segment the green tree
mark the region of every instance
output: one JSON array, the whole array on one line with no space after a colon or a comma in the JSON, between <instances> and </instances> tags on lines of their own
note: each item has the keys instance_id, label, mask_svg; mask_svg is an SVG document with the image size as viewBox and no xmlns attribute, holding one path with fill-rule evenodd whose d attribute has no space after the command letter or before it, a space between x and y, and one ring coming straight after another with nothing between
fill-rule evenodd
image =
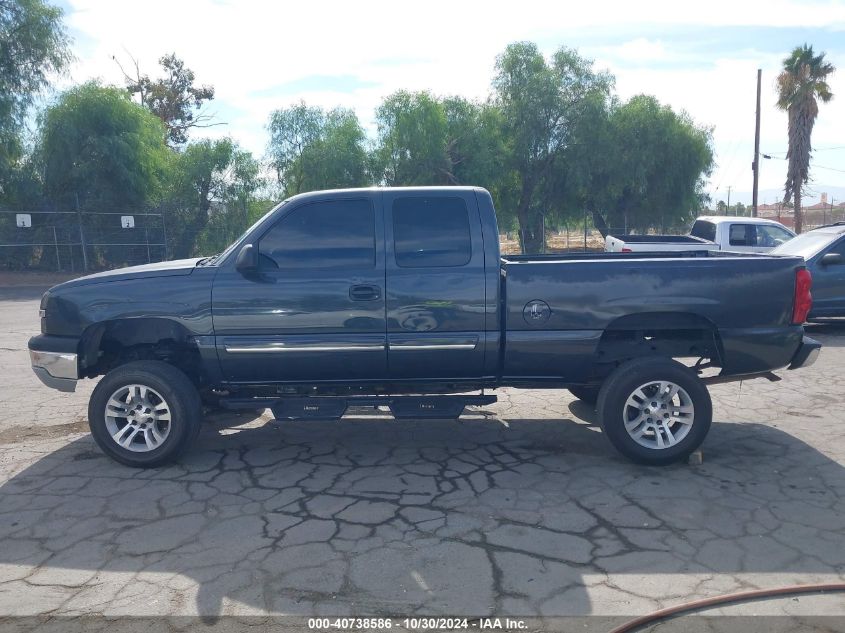
<instances>
[{"instance_id":1,"label":"green tree","mask_svg":"<svg viewBox=\"0 0 845 633\"><path fill-rule=\"evenodd\" d=\"M450 161L447 153L448 127L446 112L443 104L428 92L413 92L399 91L387 97L377 109L376 118L378 129L377 149L374 154L377 172L388 186L436 185L450 184L452 178Z\"/></svg>"},{"instance_id":2,"label":"green tree","mask_svg":"<svg viewBox=\"0 0 845 633\"><path fill-rule=\"evenodd\" d=\"M264 184L260 164L248 151L242 150L230 139L205 139L188 144L176 157L172 177L169 207L174 207L173 216L168 225L172 227L169 237L174 257L180 258L220 251L246 229L255 216L254 203Z\"/></svg>"},{"instance_id":3,"label":"green tree","mask_svg":"<svg viewBox=\"0 0 845 633\"><path fill-rule=\"evenodd\" d=\"M442 101L446 119L446 154L448 158L448 171L449 179L453 184L482 186L492 191L497 189L503 166L502 159L505 148L502 132L502 119L499 109L489 104L481 104L459 97L449 97Z\"/></svg>"},{"instance_id":4,"label":"green tree","mask_svg":"<svg viewBox=\"0 0 845 633\"><path fill-rule=\"evenodd\" d=\"M271 137L268 149L271 168L275 171L278 184L286 196L312 190L362 186L367 184L367 155L365 147L365 135L354 112L347 109L339 108L327 111L301 103L291 107L277 110L272 113L268 127Z\"/></svg>"},{"instance_id":5,"label":"green tree","mask_svg":"<svg viewBox=\"0 0 845 633\"><path fill-rule=\"evenodd\" d=\"M680 226L693 218L701 207L704 194L705 177L711 173L713 161L711 131L698 126L684 113L675 113L669 106L661 105L653 96L639 95L621 105L612 107L609 117L609 151L607 155L609 173L602 190L595 187L601 208L594 209L594 224L602 230L605 225L618 230Z\"/></svg>"},{"instance_id":6,"label":"green tree","mask_svg":"<svg viewBox=\"0 0 845 633\"><path fill-rule=\"evenodd\" d=\"M494 190L501 175L501 158L504 148L501 133L501 118L497 109L489 105L482 105L460 97L436 98L427 92L408 93L400 91L386 98L377 111L379 138L373 155L374 171L378 180L392 186L403 185L478 185Z\"/></svg>"},{"instance_id":7,"label":"green tree","mask_svg":"<svg viewBox=\"0 0 845 633\"><path fill-rule=\"evenodd\" d=\"M595 221L596 212L606 205L608 192L616 175L615 158L617 154L610 118L617 103L606 93L596 90L585 99L580 115L573 125L570 141L546 179L547 183L541 190L542 197L540 203L546 212L547 225L571 227L574 223L582 228L587 222L587 216L592 213Z\"/></svg>"},{"instance_id":8,"label":"green tree","mask_svg":"<svg viewBox=\"0 0 845 633\"><path fill-rule=\"evenodd\" d=\"M508 170L514 172L517 189L516 214L523 252L538 252L543 246L545 237L542 232L544 207L549 201L550 175L573 138L576 125L595 93L607 98L613 83L611 75L593 72L592 62L579 57L574 50L560 48L549 63L532 42L512 43L497 59L493 88L494 103L502 110L503 130L508 148L506 163Z\"/></svg>"},{"instance_id":9,"label":"green tree","mask_svg":"<svg viewBox=\"0 0 845 633\"><path fill-rule=\"evenodd\" d=\"M181 258L190 257L202 231L206 228L210 218L212 204L222 199L226 193L227 183L226 176L233 159L235 151L234 143L229 139L212 140L204 139L187 145L183 152L176 155L172 175L171 202L176 205L175 222L170 221L174 257Z\"/></svg>"},{"instance_id":10,"label":"green tree","mask_svg":"<svg viewBox=\"0 0 845 633\"><path fill-rule=\"evenodd\" d=\"M0 0L0 194L4 194L9 183L10 171L22 157L22 141L20 133L26 113L34 98L47 84L49 75L64 68L70 58L67 46L67 37L61 21L63 11L40 0Z\"/></svg>"},{"instance_id":11,"label":"green tree","mask_svg":"<svg viewBox=\"0 0 845 633\"><path fill-rule=\"evenodd\" d=\"M250 205L256 195L265 185L265 181L261 174L261 164L249 151L241 150L236 147L232 159L227 180L226 199L228 203L235 205L243 211L245 220L244 229L249 218Z\"/></svg>"},{"instance_id":12,"label":"green tree","mask_svg":"<svg viewBox=\"0 0 845 633\"><path fill-rule=\"evenodd\" d=\"M160 58L159 62L165 73L164 77L152 79L146 74L141 74L137 63L133 59L135 77L128 75L121 66L129 93L138 96L140 103L160 118L166 127L168 140L174 146L186 144L188 131L193 128L205 128L216 124L211 122L213 116L202 111L203 105L214 98L214 87L207 85L195 86L195 74L173 52Z\"/></svg>"},{"instance_id":13,"label":"green tree","mask_svg":"<svg viewBox=\"0 0 845 633\"><path fill-rule=\"evenodd\" d=\"M45 192L51 200L63 206L103 207L130 208L159 201L171 156L164 140L164 129L160 121L144 108L132 102L124 90L89 82L63 93L55 104L45 110L41 118L40 135L37 154L42 166Z\"/></svg>"},{"instance_id":14,"label":"green tree","mask_svg":"<svg viewBox=\"0 0 845 633\"><path fill-rule=\"evenodd\" d=\"M223 209L220 213L213 214L209 222L208 235L201 237L208 245L204 251L200 244L198 252L219 252L232 242L256 220L275 204L273 200L259 199L259 194L263 191L266 184L261 172L262 168L260 162L254 158L250 152L235 147L225 178L225 186L221 200Z\"/></svg>"},{"instance_id":15,"label":"green tree","mask_svg":"<svg viewBox=\"0 0 845 633\"><path fill-rule=\"evenodd\" d=\"M806 44L795 48L788 57L783 60L783 68L777 79L778 107L788 113L788 148L787 157L788 163L783 204L793 203L795 232L801 233L803 226L801 203L803 186L808 182L811 150L811 134L819 111L817 102L828 103L833 97L827 78L835 69L833 65L825 61L825 53L816 55L812 47Z\"/></svg>"}]
</instances>

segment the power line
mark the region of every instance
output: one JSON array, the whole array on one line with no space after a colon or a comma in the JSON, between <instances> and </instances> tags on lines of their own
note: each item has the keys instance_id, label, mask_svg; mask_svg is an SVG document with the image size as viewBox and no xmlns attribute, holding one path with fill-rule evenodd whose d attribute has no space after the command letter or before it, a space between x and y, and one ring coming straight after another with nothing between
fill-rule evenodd
<instances>
[{"instance_id":1,"label":"power line","mask_svg":"<svg viewBox=\"0 0 845 633\"><path fill-rule=\"evenodd\" d=\"M835 171L845 173L845 169L842 169L824 166L823 165L813 164L812 167L816 168L820 168Z\"/></svg>"},{"instance_id":2,"label":"power line","mask_svg":"<svg viewBox=\"0 0 845 633\"><path fill-rule=\"evenodd\" d=\"M845 146L833 146L831 147L817 148L813 148L812 152L834 150L845 149ZM774 152L761 152L770 155L781 155L785 156L787 152L785 151L778 151Z\"/></svg>"}]
</instances>

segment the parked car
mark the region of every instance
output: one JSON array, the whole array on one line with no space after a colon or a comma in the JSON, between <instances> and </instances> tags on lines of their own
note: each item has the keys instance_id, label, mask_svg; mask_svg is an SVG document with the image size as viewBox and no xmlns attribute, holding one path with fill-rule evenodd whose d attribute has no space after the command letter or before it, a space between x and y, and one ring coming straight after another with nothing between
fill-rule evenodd
<instances>
[{"instance_id":1,"label":"parked car","mask_svg":"<svg viewBox=\"0 0 845 633\"><path fill-rule=\"evenodd\" d=\"M610 252L648 252L722 250L737 252L766 252L793 238L795 234L779 223L772 220L757 218L741 218L726 216L701 216L695 221L689 235L683 236L659 235L608 235L605 239L605 251Z\"/></svg>"},{"instance_id":2,"label":"parked car","mask_svg":"<svg viewBox=\"0 0 845 633\"><path fill-rule=\"evenodd\" d=\"M343 189L298 195L278 205L219 256L157 263L95 274L54 286L40 300L41 334L28 341L33 370L46 386L71 392L79 379L103 376L91 394L88 413L91 432L102 451L121 463L141 467L165 465L186 449L201 428L201 403L233 409L271 408L277 419L341 418L349 405L389 407L395 417L457 418L467 405L492 403L496 397L482 390L504 386L568 388L578 397L597 403L597 418L614 447L633 460L659 465L685 458L700 445L710 428L712 413L707 384L754 377L774 378L772 369L805 367L815 360L821 344L804 336L802 324L810 307L809 278L802 258L718 253L585 254L500 257L496 215L489 193L470 187ZM697 357L694 368L676 360Z\"/></svg>"},{"instance_id":3,"label":"parked car","mask_svg":"<svg viewBox=\"0 0 845 633\"><path fill-rule=\"evenodd\" d=\"M813 278L813 306L807 318L812 319L822 317L845 317L845 221L811 230L780 246L772 251L772 255L799 256L804 258Z\"/></svg>"}]
</instances>

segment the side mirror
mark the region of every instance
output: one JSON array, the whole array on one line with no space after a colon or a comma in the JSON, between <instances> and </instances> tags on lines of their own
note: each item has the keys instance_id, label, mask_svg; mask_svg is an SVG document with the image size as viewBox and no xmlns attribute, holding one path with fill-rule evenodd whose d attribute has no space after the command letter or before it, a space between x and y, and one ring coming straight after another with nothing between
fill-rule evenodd
<instances>
[{"instance_id":1,"label":"side mirror","mask_svg":"<svg viewBox=\"0 0 845 633\"><path fill-rule=\"evenodd\" d=\"M842 264L843 258L841 254L837 253L827 253L820 259L820 264L825 266Z\"/></svg>"},{"instance_id":2,"label":"side mirror","mask_svg":"<svg viewBox=\"0 0 845 633\"><path fill-rule=\"evenodd\" d=\"M254 244L245 244L238 254L235 266L236 270L242 274L248 274L255 273L258 269L258 251Z\"/></svg>"}]
</instances>

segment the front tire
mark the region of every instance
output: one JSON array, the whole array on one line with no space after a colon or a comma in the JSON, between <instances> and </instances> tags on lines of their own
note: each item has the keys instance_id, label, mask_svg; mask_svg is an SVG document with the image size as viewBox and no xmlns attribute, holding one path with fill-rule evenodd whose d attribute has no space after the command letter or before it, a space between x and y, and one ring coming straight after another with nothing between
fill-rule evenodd
<instances>
[{"instance_id":1,"label":"front tire","mask_svg":"<svg viewBox=\"0 0 845 633\"><path fill-rule=\"evenodd\" d=\"M197 389L184 373L172 365L159 361L138 361L121 365L104 376L93 391L89 404L89 424L92 435L103 452L116 461L128 466L140 468L152 468L172 463L186 450L199 432L202 419L201 401Z\"/></svg>"},{"instance_id":2,"label":"front tire","mask_svg":"<svg viewBox=\"0 0 845 633\"><path fill-rule=\"evenodd\" d=\"M600 391L597 406L597 417L607 438L619 452L635 462L652 465L665 465L686 459L704 441L712 422L712 402L706 386L694 371L673 360L664 358L642 358L626 362L620 366L607 378Z\"/></svg>"}]
</instances>

